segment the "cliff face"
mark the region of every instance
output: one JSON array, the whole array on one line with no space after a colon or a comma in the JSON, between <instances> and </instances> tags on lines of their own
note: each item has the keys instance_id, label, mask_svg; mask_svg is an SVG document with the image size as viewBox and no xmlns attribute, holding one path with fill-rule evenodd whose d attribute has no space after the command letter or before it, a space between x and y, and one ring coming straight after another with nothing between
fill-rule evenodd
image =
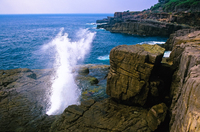
<instances>
[{"instance_id":1,"label":"cliff face","mask_svg":"<svg viewBox=\"0 0 200 132\"><path fill-rule=\"evenodd\" d=\"M173 64L163 67L164 64L157 66L152 72L148 72L148 67L141 65L137 68L137 63L143 60L141 57L146 55L142 52L138 52L141 53L135 61L134 59L135 55L134 50L138 49L137 46L126 46L119 46L115 48L111 51L110 57L111 61L111 69L108 77L107 88L107 93L112 97L118 100L121 100L121 103L125 103L122 101L128 98L133 99L135 104L140 101L144 101L144 98L149 100L158 101L154 98L156 95L156 89L160 95L159 91L165 89L166 91L160 93L166 93L167 89L169 89L169 95L171 100L169 105L170 118L169 129L171 132L200 131L200 95L200 31L188 30L181 30L173 34L173 39L169 38L168 45L171 41L171 45L172 51L170 57L168 61ZM172 74L164 75L165 77L159 75L165 74L170 72L170 69ZM141 76L141 71L145 71L145 76ZM163 80L172 80L167 83ZM168 87L162 87L164 85L169 84ZM142 79L144 77L148 78L148 80ZM161 101L163 98L156 98ZM157 86L155 91L153 86ZM151 101L146 103L151 105ZM156 84L162 84L161 87ZM146 95L144 91L149 92ZM154 83L157 82L159 77L159 83ZM139 83L133 83L132 78L135 82ZM141 83L141 78L144 83ZM129 53L131 57L128 57ZM151 73L151 76L147 76ZM128 53L125 51L129 51Z\"/></svg>"},{"instance_id":2,"label":"cliff face","mask_svg":"<svg viewBox=\"0 0 200 132\"><path fill-rule=\"evenodd\" d=\"M166 13L153 13L147 14L144 12L135 12L131 13L127 12L124 13L120 12L116 12L113 18L106 19L107 24L105 24L97 25L97 28L103 28L111 32L120 33L124 33L136 35L158 36L168 36L178 30L183 29L187 29L192 28L191 26L196 24L197 22L199 25L198 21L199 19L195 19L195 21L188 21L192 16L188 16L187 20L185 15L185 17L180 17ZM197 18L200 18L199 16L197 14ZM183 24L185 20L185 24L183 26ZM96 22L100 22L99 20Z\"/></svg>"},{"instance_id":3,"label":"cliff face","mask_svg":"<svg viewBox=\"0 0 200 132\"><path fill-rule=\"evenodd\" d=\"M176 42L173 48L172 52L170 56L171 60L173 60L173 65L178 68L177 69L173 76L173 79L171 87L171 95L172 99L171 112L171 119L170 123L171 127L170 129L172 132L175 131L179 132L178 131L182 132L187 131L200 131L200 119L199 121L200 113L200 104L199 100L200 88L200 31L196 31L191 33L184 36L181 36L176 38Z\"/></svg>"},{"instance_id":4,"label":"cliff face","mask_svg":"<svg viewBox=\"0 0 200 132\"><path fill-rule=\"evenodd\" d=\"M97 28L103 28L111 32L116 33L123 33L135 35L150 36L168 36L175 31L181 29L185 29L189 28L189 26L185 26L177 24L173 24L169 23L161 22L153 20L129 20L125 22L118 22L110 24L98 25Z\"/></svg>"}]
</instances>

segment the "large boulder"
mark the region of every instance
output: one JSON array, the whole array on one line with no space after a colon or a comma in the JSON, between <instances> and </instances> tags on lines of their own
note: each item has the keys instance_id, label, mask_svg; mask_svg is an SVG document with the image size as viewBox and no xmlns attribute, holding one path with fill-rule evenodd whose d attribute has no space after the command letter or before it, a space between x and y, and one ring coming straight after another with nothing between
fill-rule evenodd
<instances>
[{"instance_id":1,"label":"large boulder","mask_svg":"<svg viewBox=\"0 0 200 132\"><path fill-rule=\"evenodd\" d=\"M142 45L121 45L116 47L111 50L110 55L110 65L111 63L110 71L107 78L107 87L106 91L108 95L117 100L128 104L138 104L142 106L146 103L147 98L149 91L149 85L150 77L152 74L154 68L160 64L163 55L165 50L159 46L157 45L150 45L144 44Z\"/></svg>"}]
</instances>

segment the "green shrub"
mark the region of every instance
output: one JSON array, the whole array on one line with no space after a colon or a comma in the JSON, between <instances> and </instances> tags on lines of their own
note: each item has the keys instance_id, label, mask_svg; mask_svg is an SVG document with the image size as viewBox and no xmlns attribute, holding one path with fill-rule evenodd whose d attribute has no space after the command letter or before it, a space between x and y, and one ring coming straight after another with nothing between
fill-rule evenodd
<instances>
[{"instance_id":1,"label":"green shrub","mask_svg":"<svg viewBox=\"0 0 200 132\"><path fill-rule=\"evenodd\" d=\"M160 5L162 4L158 3L156 4L149 9L154 10L156 10L160 8L162 6Z\"/></svg>"},{"instance_id":2,"label":"green shrub","mask_svg":"<svg viewBox=\"0 0 200 132\"><path fill-rule=\"evenodd\" d=\"M169 11L174 10L177 6L178 8L181 7L189 8L193 5L198 5L196 4L200 3L200 0L168 0L170 1L166 3L163 7L163 8L165 11Z\"/></svg>"}]
</instances>

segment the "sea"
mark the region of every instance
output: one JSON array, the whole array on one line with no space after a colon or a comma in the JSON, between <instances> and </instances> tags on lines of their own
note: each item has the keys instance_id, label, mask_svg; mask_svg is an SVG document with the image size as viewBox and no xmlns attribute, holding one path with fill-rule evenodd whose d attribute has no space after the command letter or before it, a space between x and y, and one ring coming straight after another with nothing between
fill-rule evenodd
<instances>
[{"instance_id":1,"label":"sea","mask_svg":"<svg viewBox=\"0 0 200 132\"><path fill-rule=\"evenodd\" d=\"M152 37L132 35L117 33L112 33L103 29L97 29L96 21L107 17L108 16L113 16L113 14L39 14L31 15L0 15L0 68L5 70L10 69L20 68L39 69L44 69L56 67L62 63L67 63L72 66L82 64L109 64L109 56L110 50L116 46L125 44L127 45L144 44L142 43L155 44L162 44L166 42L167 38L165 37Z\"/></svg>"}]
</instances>

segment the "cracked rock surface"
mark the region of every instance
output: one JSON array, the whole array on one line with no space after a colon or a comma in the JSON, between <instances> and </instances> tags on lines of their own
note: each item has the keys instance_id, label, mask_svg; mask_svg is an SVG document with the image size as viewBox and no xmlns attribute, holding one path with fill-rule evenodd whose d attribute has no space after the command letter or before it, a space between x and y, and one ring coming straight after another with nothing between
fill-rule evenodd
<instances>
[{"instance_id":1,"label":"cracked rock surface","mask_svg":"<svg viewBox=\"0 0 200 132\"><path fill-rule=\"evenodd\" d=\"M121 45L116 47L111 50L110 55L110 61L111 67L110 71L108 75L107 83L107 87L106 91L108 95L115 99L119 100L128 104L135 104L143 106L146 102L148 96L149 90L149 85L150 77L152 74L154 68L160 64L163 55L165 50L159 46L157 45L150 45L144 44L142 45Z\"/></svg>"},{"instance_id":2,"label":"cracked rock surface","mask_svg":"<svg viewBox=\"0 0 200 132\"><path fill-rule=\"evenodd\" d=\"M140 107L129 106L118 104L111 99L106 99L98 102L94 102L94 100L89 100L84 102L79 106L71 106L65 109L60 118L57 119L52 125L50 130L51 132L58 131L74 131L101 132L114 131L118 132L125 131L135 131L133 132L142 131L149 132L151 131L148 126L146 119L147 114L147 110Z\"/></svg>"},{"instance_id":3,"label":"cracked rock surface","mask_svg":"<svg viewBox=\"0 0 200 132\"><path fill-rule=\"evenodd\" d=\"M176 68L176 70L173 76L173 79L171 87L171 98L172 96L171 112L170 131L174 132L174 131L178 132L193 131L200 131L200 104L199 100L200 100L199 96L200 92L200 31L196 31L186 35L177 37L175 40L175 44L173 46L172 52L170 56L170 60L172 60L173 64Z\"/></svg>"}]
</instances>

